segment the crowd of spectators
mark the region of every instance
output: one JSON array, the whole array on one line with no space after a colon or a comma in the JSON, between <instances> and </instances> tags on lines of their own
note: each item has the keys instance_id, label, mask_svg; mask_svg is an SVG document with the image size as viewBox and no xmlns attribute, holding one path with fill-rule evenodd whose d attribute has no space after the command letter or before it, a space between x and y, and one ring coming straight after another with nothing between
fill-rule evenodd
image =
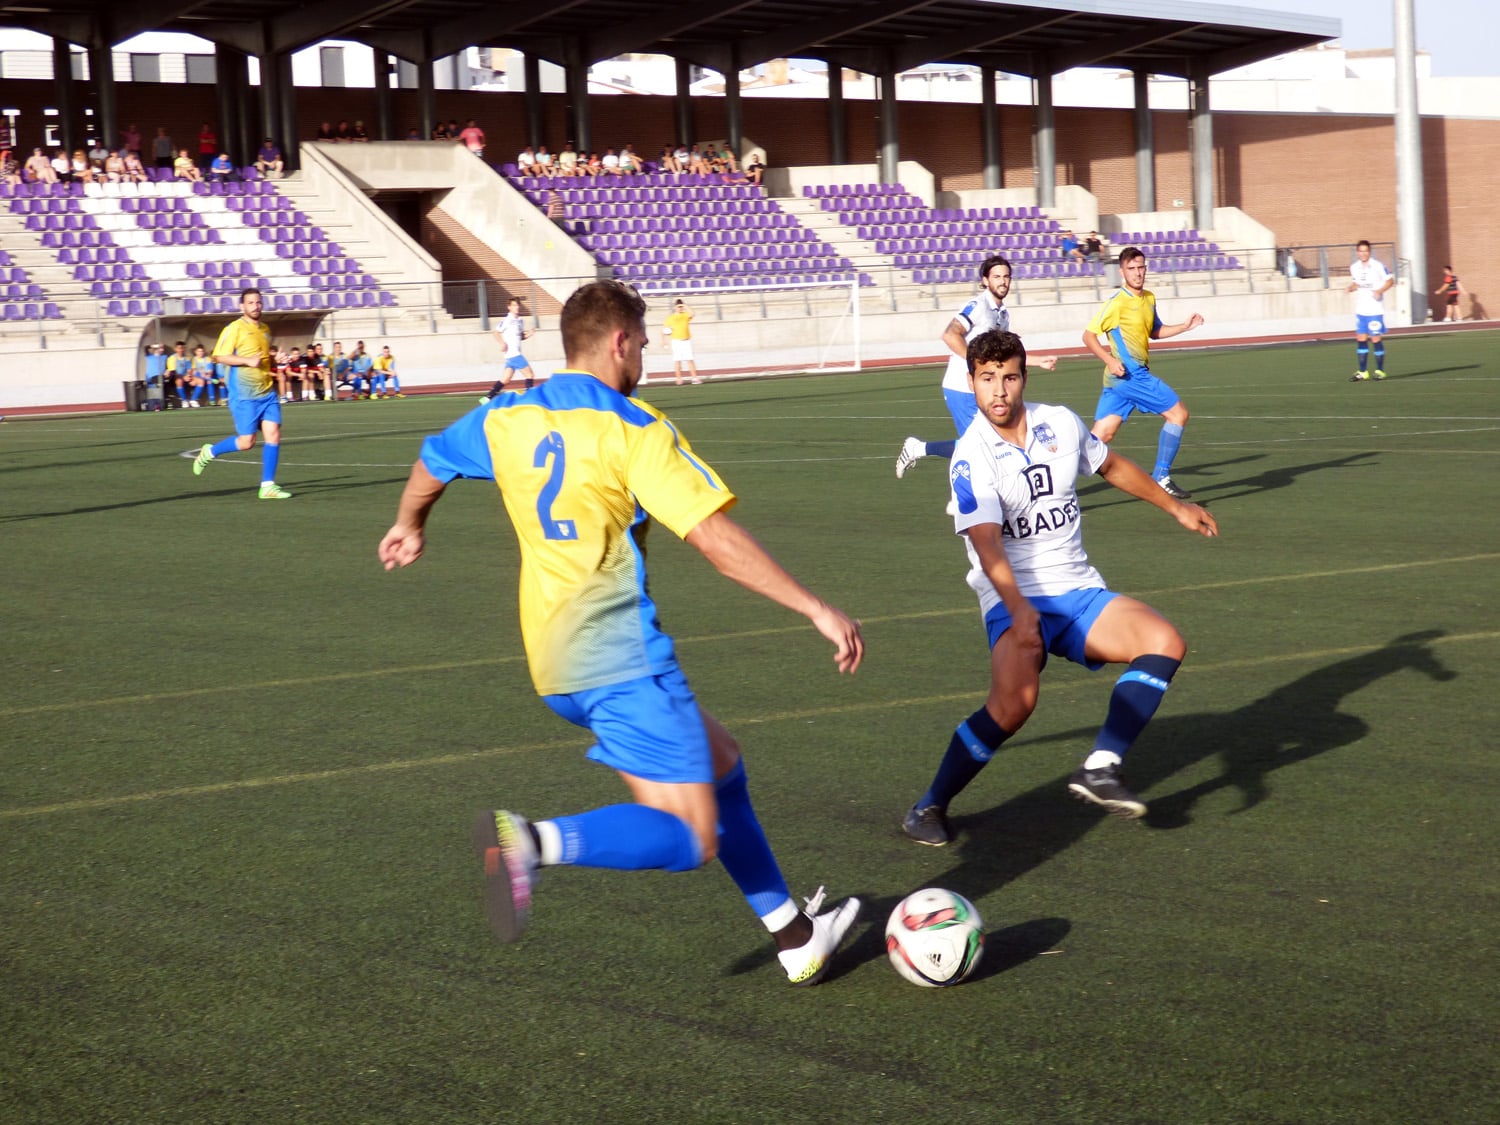
<instances>
[{"instance_id":1,"label":"crowd of spectators","mask_svg":"<svg viewBox=\"0 0 1500 1125\"><path fill-rule=\"evenodd\" d=\"M617 176L627 177L646 172L673 174L721 175L726 182L760 184L765 167L764 154L752 150L742 166L728 146L721 148L712 143L664 145L653 162L643 159L629 142L620 149L606 148L602 155L598 151L579 152L569 140L560 152L553 155L546 146L526 146L518 155L515 162L518 174L551 178L587 178Z\"/></svg>"},{"instance_id":2,"label":"crowd of spectators","mask_svg":"<svg viewBox=\"0 0 1500 1125\"><path fill-rule=\"evenodd\" d=\"M349 401L403 398L395 357L388 345L372 356L361 339L346 353L341 342L334 342L327 351L320 341L303 346L278 347L272 363L280 402L315 401L338 401L340 390L347 388ZM189 351L186 341L178 340L170 349L163 343L147 345L145 359L146 409L196 408L228 405L230 368L214 363L202 344Z\"/></svg>"},{"instance_id":3,"label":"crowd of spectators","mask_svg":"<svg viewBox=\"0 0 1500 1125\"><path fill-rule=\"evenodd\" d=\"M117 147L106 147L101 140L95 140L89 149L77 149L70 155L60 147L49 157L41 147L33 148L31 155L22 163L10 149L0 150L0 182L10 184L33 183L98 183L143 182L150 178L144 153L150 152L150 168L170 171L174 179L192 182L238 180L240 173L227 152L222 150L213 125L205 121L198 130L195 157L191 148L177 145L164 127L157 127L148 147L143 148L140 130L133 123L122 129ZM285 166L280 150L268 137L257 155L256 168L268 178L279 178Z\"/></svg>"}]
</instances>

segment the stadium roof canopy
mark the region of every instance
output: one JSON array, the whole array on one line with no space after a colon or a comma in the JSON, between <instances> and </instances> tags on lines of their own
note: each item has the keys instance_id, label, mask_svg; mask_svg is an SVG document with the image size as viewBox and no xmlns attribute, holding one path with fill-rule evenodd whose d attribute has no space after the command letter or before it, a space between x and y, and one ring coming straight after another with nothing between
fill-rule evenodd
<instances>
[{"instance_id":1,"label":"stadium roof canopy","mask_svg":"<svg viewBox=\"0 0 1500 1125\"><path fill-rule=\"evenodd\" d=\"M1032 77L1092 65L1167 75L1214 74L1335 38L1342 32L1339 20L1180 0L673 0L137 0L0 1L0 25L22 26L81 44L115 44L144 31L188 32L262 57L297 50L330 37L356 40L417 63L448 56L467 46L508 47L560 63L601 60L628 53L664 54L720 70L745 68L779 57L814 57L863 73L892 74L930 63L969 64Z\"/></svg>"}]
</instances>

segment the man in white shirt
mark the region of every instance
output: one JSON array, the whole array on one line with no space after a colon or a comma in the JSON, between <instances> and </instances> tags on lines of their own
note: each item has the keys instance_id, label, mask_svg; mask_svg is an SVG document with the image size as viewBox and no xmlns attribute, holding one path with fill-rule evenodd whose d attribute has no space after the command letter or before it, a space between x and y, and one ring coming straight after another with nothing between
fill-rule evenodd
<instances>
[{"instance_id":1,"label":"man in white shirt","mask_svg":"<svg viewBox=\"0 0 1500 1125\"><path fill-rule=\"evenodd\" d=\"M1018 335L990 330L971 340L966 357L978 415L957 443L950 469L958 533L965 537L970 566L968 584L979 596L991 650L991 686L985 705L958 726L929 788L903 817L903 832L918 843L942 847L954 837L946 814L950 802L972 781L1001 745L1027 721L1037 702L1040 674L1049 652L1094 670L1110 662L1129 665L1113 689L1106 719L1088 756L1068 780L1069 793L1120 817L1140 818L1147 808L1124 784L1122 758L1151 719L1185 655L1187 646L1175 628L1148 605L1109 590L1083 550L1077 482L1080 475L1098 474L1110 484L1171 514L1183 528L1212 538L1218 531L1214 518L1200 506L1173 498L1139 467L1111 450L1067 407L1025 404L1026 352Z\"/></svg>"},{"instance_id":2,"label":"man in white shirt","mask_svg":"<svg viewBox=\"0 0 1500 1125\"><path fill-rule=\"evenodd\" d=\"M975 397L970 385L966 355L969 341L989 330L1009 331L1009 312L1003 305L1012 283L1012 266L1004 256L994 255L983 260L979 274L981 293L967 302L955 315L942 334L942 342L950 353L942 382L943 395L959 436L965 432L976 415ZM952 457L955 440L929 442L913 436L906 438L896 464L896 477L901 479L916 461L927 456ZM1034 365L1048 371L1055 370L1056 356L1037 356Z\"/></svg>"},{"instance_id":3,"label":"man in white shirt","mask_svg":"<svg viewBox=\"0 0 1500 1125\"><path fill-rule=\"evenodd\" d=\"M1385 379L1383 337L1384 333L1383 296L1396 282L1381 261L1371 256L1371 243L1362 239L1356 245L1356 259L1350 266L1351 280L1345 291L1357 294L1355 309L1356 317L1357 369L1350 379L1356 383L1370 379L1369 361L1373 350L1374 364L1373 378L1377 380Z\"/></svg>"},{"instance_id":4,"label":"man in white shirt","mask_svg":"<svg viewBox=\"0 0 1500 1125\"><path fill-rule=\"evenodd\" d=\"M505 354L505 363L503 373L480 402L484 404L508 387L512 379L519 373L524 375L526 390L534 386L534 373L522 351L522 341L533 333L524 326L519 298L513 297L508 300L508 313L493 330L493 335Z\"/></svg>"}]
</instances>

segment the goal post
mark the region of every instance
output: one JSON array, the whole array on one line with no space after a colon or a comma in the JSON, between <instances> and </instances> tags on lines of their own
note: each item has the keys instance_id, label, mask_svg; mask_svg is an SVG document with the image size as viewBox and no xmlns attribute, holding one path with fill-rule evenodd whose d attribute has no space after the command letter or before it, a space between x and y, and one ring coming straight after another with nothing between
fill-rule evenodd
<instances>
[{"instance_id":1,"label":"goal post","mask_svg":"<svg viewBox=\"0 0 1500 1125\"><path fill-rule=\"evenodd\" d=\"M695 363L706 373L751 377L783 374L857 372L863 367L859 276L855 274L810 281L787 281L750 285L705 285L692 278L642 284L637 290L648 303L647 322L653 345L648 353L648 376L672 371L670 342L663 339L663 321L681 299L693 313L691 328Z\"/></svg>"}]
</instances>

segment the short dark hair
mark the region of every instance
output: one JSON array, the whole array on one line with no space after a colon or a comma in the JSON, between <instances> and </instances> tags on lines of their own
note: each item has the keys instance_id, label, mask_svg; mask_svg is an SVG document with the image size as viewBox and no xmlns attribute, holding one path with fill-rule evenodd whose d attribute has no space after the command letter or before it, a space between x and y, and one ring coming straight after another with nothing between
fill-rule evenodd
<instances>
[{"instance_id":1,"label":"short dark hair","mask_svg":"<svg viewBox=\"0 0 1500 1125\"><path fill-rule=\"evenodd\" d=\"M249 295L261 295L261 291L256 287L248 287L241 290L239 301L242 305Z\"/></svg>"},{"instance_id":2,"label":"short dark hair","mask_svg":"<svg viewBox=\"0 0 1500 1125\"><path fill-rule=\"evenodd\" d=\"M563 307L560 318L560 329L565 357L583 354L597 341L613 330L639 328L646 315L646 303L635 289L619 281L603 280L583 285L572 294Z\"/></svg>"},{"instance_id":3,"label":"short dark hair","mask_svg":"<svg viewBox=\"0 0 1500 1125\"><path fill-rule=\"evenodd\" d=\"M991 255L981 263L979 277L981 283L987 281L989 273L996 267L1003 266L1013 275L1014 271L1010 261L1002 255Z\"/></svg>"},{"instance_id":4,"label":"short dark hair","mask_svg":"<svg viewBox=\"0 0 1500 1125\"><path fill-rule=\"evenodd\" d=\"M1371 243L1366 239L1361 239L1356 244L1356 250L1360 247L1371 248Z\"/></svg>"},{"instance_id":5,"label":"short dark hair","mask_svg":"<svg viewBox=\"0 0 1500 1125\"><path fill-rule=\"evenodd\" d=\"M1002 363L1019 355L1022 377L1026 375L1027 368L1026 351L1020 337L1013 332L991 329L980 334L968 343L966 355L968 371L971 376L979 364L988 362Z\"/></svg>"},{"instance_id":6,"label":"short dark hair","mask_svg":"<svg viewBox=\"0 0 1500 1125\"><path fill-rule=\"evenodd\" d=\"M1119 265L1123 266L1129 262L1139 258L1145 258L1145 253L1137 247L1133 246L1129 246L1120 251L1118 258Z\"/></svg>"}]
</instances>

